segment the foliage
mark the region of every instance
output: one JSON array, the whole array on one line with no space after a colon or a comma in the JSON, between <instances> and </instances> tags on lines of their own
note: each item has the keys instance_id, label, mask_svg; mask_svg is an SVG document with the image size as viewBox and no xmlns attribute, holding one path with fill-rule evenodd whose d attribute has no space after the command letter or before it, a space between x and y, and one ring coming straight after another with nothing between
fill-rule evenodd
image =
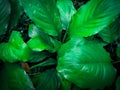
<instances>
[{"instance_id":1,"label":"foliage","mask_svg":"<svg viewBox=\"0 0 120 90\"><path fill-rule=\"evenodd\" d=\"M120 21L120 0L58 0L1 0L0 3L0 65L0 90L62 90L119 90L120 78L120 27L119 29Z\"/></svg>"}]
</instances>

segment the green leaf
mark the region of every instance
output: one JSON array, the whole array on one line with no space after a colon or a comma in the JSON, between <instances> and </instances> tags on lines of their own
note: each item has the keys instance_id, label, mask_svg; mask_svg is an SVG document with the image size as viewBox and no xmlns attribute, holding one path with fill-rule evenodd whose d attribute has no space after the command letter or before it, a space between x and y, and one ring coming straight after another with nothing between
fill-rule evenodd
<instances>
[{"instance_id":1,"label":"green leaf","mask_svg":"<svg viewBox=\"0 0 120 90\"><path fill-rule=\"evenodd\" d=\"M73 16L76 11L76 9L75 9L73 4L71 0L57 0L57 6L59 10L62 23L63 29L67 30L68 26L72 16Z\"/></svg>"},{"instance_id":2,"label":"green leaf","mask_svg":"<svg viewBox=\"0 0 120 90\"><path fill-rule=\"evenodd\" d=\"M116 52L118 57L120 58L120 44L118 44Z\"/></svg>"},{"instance_id":3,"label":"green leaf","mask_svg":"<svg viewBox=\"0 0 120 90\"><path fill-rule=\"evenodd\" d=\"M55 39L54 39L42 31L42 29L38 28L36 25L32 24L30 24L29 27L29 32L28 30L29 37L33 38L28 41L28 45L30 46L32 50L37 51L50 50L48 51L54 52L59 49L61 45L60 41L59 41ZM39 42L37 44L34 42Z\"/></svg>"},{"instance_id":4,"label":"green leaf","mask_svg":"<svg viewBox=\"0 0 120 90\"><path fill-rule=\"evenodd\" d=\"M1 50L0 55L0 59L1 59L5 62L11 62L24 61L22 62L28 61L29 58L31 54L31 50L30 49L24 41L23 41L20 33L16 31L13 31L8 42L6 43L1 43L0 46L0 52Z\"/></svg>"},{"instance_id":5,"label":"green leaf","mask_svg":"<svg viewBox=\"0 0 120 90\"><path fill-rule=\"evenodd\" d=\"M41 61L48 57L49 57L49 53L47 52L44 51L40 52L33 52L31 56L28 61L32 63Z\"/></svg>"},{"instance_id":6,"label":"green leaf","mask_svg":"<svg viewBox=\"0 0 120 90\"><path fill-rule=\"evenodd\" d=\"M63 77L63 76L58 73L58 75L60 79L60 90L71 90L71 86L72 88L71 84L72 86L71 82L70 82Z\"/></svg>"},{"instance_id":7,"label":"green leaf","mask_svg":"<svg viewBox=\"0 0 120 90\"><path fill-rule=\"evenodd\" d=\"M49 50L51 48L48 44L48 43L45 42L42 38L38 36L39 37L35 37L31 39L27 42L28 46L34 51L38 51Z\"/></svg>"},{"instance_id":8,"label":"green leaf","mask_svg":"<svg viewBox=\"0 0 120 90\"><path fill-rule=\"evenodd\" d=\"M98 33L101 38L105 41L109 43L111 43L120 37L120 28L119 30L120 22L120 17L116 19L116 21L109 26L105 28L101 31Z\"/></svg>"},{"instance_id":9,"label":"green leaf","mask_svg":"<svg viewBox=\"0 0 120 90\"><path fill-rule=\"evenodd\" d=\"M2 69L1 71L0 69L0 90L35 90L32 84L32 83L29 78L25 71L18 65L16 64L8 64L8 63L4 65Z\"/></svg>"},{"instance_id":10,"label":"green leaf","mask_svg":"<svg viewBox=\"0 0 120 90\"><path fill-rule=\"evenodd\" d=\"M49 59L35 65L30 68L31 69L33 69L37 67L42 67L49 66L56 65L56 62L53 58L49 58Z\"/></svg>"},{"instance_id":11,"label":"green leaf","mask_svg":"<svg viewBox=\"0 0 120 90\"><path fill-rule=\"evenodd\" d=\"M50 35L55 36L59 35L61 33L62 27L60 20L60 16L58 10L56 6L56 1L54 0L49 0L51 1L45 0L37 0L33 1L33 0L32 1L26 0L20 0L20 1L23 6L25 10L25 11L28 15L33 21L35 24L44 30L44 32Z\"/></svg>"},{"instance_id":12,"label":"green leaf","mask_svg":"<svg viewBox=\"0 0 120 90\"><path fill-rule=\"evenodd\" d=\"M60 90L58 89L59 87L59 83L60 85L59 81L56 70L55 69L52 69L48 70L44 72L38 74L32 77L31 78L36 88L36 90Z\"/></svg>"},{"instance_id":13,"label":"green leaf","mask_svg":"<svg viewBox=\"0 0 120 90\"><path fill-rule=\"evenodd\" d=\"M9 0L11 5L11 12L9 25L11 29L13 27L16 25L17 25L19 19L22 13L23 12L22 7L19 2L19 0Z\"/></svg>"},{"instance_id":14,"label":"green leaf","mask_svg":"<svg viewBox=\"0 0 120 90\"><path fill-rule=\"evenodd\" d=\"M6 32L9 21L10 16L11 8L10 4L8 0L0 0L0 35L5 34L5 32Z\"/></svg>"},{"instance_id":15,"label":"green leaf","mask_svg":"<svg viewBox=\"0 0 120 90\"><path fill-rule=\"evenodd\" d=\"M111 60L110 56L102 46L97 44L93 42L89 43L87 43L88 41L84 39L74 39L76 38L72 39L66 43L62 45L60 51L58 53L58 61L57 70L60 74L65 77L64 78L78 86L82 88L86 88L99 89L103 88L112 84L115 78L116 74L116 69L112 66L111 61Z\"/></svg>"},{"instance_id":16,"label":"green leaf","mask_svg":"<svg viewBox=\"0 0 120 90\"><path fill-rule=\"evenodd\" d=\"M119 76L116 82L116 90L120 90L120 76Z\"/></svg>"},{"instance_id":17,"label":"green leaf","mask_svg":"<svg viewBox=\"0 0 120 90\"><path fill-rule=\"evenodd\" d=\"M69 32L68 32L71 38L72 37L85 37L90 36L96 34L112 23L117 17L120 12L120 8L119 10L120 4L120 0L90 0L88 3L79 8L77 12L76 12L72 18L71 22L69 26Z\"/></svg>"}]
</instances>

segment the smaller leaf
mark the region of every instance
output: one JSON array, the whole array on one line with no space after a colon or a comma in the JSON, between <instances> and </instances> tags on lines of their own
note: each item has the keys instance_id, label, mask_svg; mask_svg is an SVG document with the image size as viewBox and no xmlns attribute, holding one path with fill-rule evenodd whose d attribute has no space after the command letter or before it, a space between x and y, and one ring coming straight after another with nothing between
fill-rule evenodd
<instances>
[{"instance_id":1,"label":"smaller leaf","mask_svg":"<svg viewBox=\"0 0 120 90\"><path fill-rule=\"evenodd\" d=\"M76 11L76 9L75 9L73 4L71 0L57 0L57 6L59 10L62 23L63 29L67 30L68 26L72 16L73 16Z\"/></svg>"},{"instance_id":2,"label":"smaller leaf","mask_svg":"<svg viewBox=\"0 0 120 90\"><path fill-rule=\"evenodd\" d=\"M40 52L33 52L31 56L28 61L32 63L41 61L48 57L49 57L49 53L47 52L44 51Z\"/></svg>"},{"instance_id":3,"label":"smaller leaf","mask_svg":"<svg viewBox=\"0 0 120 90\"><path fill-rule=\"evenodd\" d=\"M57 73L55 69L52 69L48 70L44 72L38 74L32 77L31 78L33 82L36 89L37 90L59 90L59 86L60 84L59 79L57 75Z\"/></svg>"},{"instance_id":4,"label":"smaller leaf","mask_svg":"<svg viewBox=\"0 0 120 90\"><path fill-rule=\"evenodd\" d=\"M120 75L117 79L116 84L116 90L120 90Z\"/></svg>"},{"instance_id":5,"label":"smaller leaf","mask_svg":"<svg viewBox=\"0 0 120 90\"><path fill-rule=\"evenodd\" d=\"M20 33L16 31L13 31L8 42L6 43L1 43L0 46L0 52L1 50L0 55L0 59L1 59L6 62L11 62L24 61L22 62L28 61L28 57L29 58L31 54L31 50L30 49L27 45L23 40Z\"/></svg>"},{"instance_id":6,"label":"smaller leaf","mask_svg":"<svg viewBox=\"0 0 120 90\"><path fill-rule=\"evenodd\" d=\"M27 42L28 46L34 51L38 51L49 50L51 48L42 38L38 36L39 37L35 37L31 39Z\"/></svg>"},{"instance_id":7,"label":"smaller leaf","mask_svg":"<svg viewBox=\"0 0 120 90\"><path fill-rule=\"evenodd\" d=\"M50 58L49 59L35 65L30 68L31 69L38 67L42 67L49 66L56 65L56 61L54 59Z\"/></svg>"}]
</instances>

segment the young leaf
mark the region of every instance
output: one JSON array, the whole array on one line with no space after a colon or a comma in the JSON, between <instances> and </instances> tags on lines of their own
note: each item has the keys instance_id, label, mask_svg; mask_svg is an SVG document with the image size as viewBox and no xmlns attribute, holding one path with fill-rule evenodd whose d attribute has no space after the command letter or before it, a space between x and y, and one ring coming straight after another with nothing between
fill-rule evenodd
<instances>
[{"instance_id":1,"label":"young leaf","mask_svg":"<svg viewBox=\"0 0 120 90\"><path fill-rule=\"evenodd\" d=\"M119 76L116 82L116 90L120 90L120 76Z\"/></svg>"},{"instance_id":2,"label":"young leaf","mask_svg":"<svg viewBox=\"0 0 120 90\"><path fill-rule=\"evenodd\" d=\"M98 33L101 38L108 43L112 43L112 42L120 37L120 29L119 28L120 24L120 20L119 22L120 18L120 17L116 19L116 21L109 26L105 28L101 31Z\"/></svg>"},{"instance_id":3,"label":"young leaf","mask_svg":"<svg viewBox=\"0 0 120 90\"><path fill-rule=\"evenodd\" d=\"M80 8L79 9L72 18L71 22L69 26L69 32L68 32L71 38L72 37L85 37L93 35L99 32L104 28L112 23L117 17L120 12L120 8L119 10L120 4L120 0L91 0L86 4L84 5Z\"/></svg>"},{"instance_id":4,"label":"young leaf","mask_svg":"<svg viewBox=\"0 0 120 90\"><path fill-rule=\"evenodd\" d=\"M42 31L42 29L38 28L36 25L32 24L30 24L29 27L29 32L28 30L29 37L33 38L28 41L28 45L30 46L32 50L37 51L50 50L48 51L54 52L60 48L61 44L58 40L54 39ZM36 42L38 43L35 43Z\"/></svg>"},{"instance_id":5,"label":"young leaf","mask_svg":"<svg viewBox=\"0 0 120 90\"><path fill-rule=\"evenodd\" d=\"M5 32L7 29L7 28L9 21L11 9L10 5L9 0L0 0L0 35L3 34L5 34Z\"/></svg>"},{"instance_id":6,"label":"young leaf","mask_svg":"<svg viewBox=\"0 0 120 90\"><path fill-rule=\"evenodd\" d=\"M99 89L103 88L112 84L115 78L116 74L116 69L112 66L111 61L111 59L109 55L106 51L102 46L95 43L86 43L89 42L83 39L72 39L66 43L62 45L60 51L58 53L58 61L57 70L60 74L65 77L64 78L78 86L82 88L90 88Z\"/></svg>"},{"instance_id":7,"label":"young leaf","mask_svg":"<svg viewBox=\"0 0 120 90\"><path fill-rule=\"evenodd\" d=\"M43 29L45 33L46 33L53 36L58 36L56 35L60 34L61 30L62 30L62 26L60 20L60 16L58 10L56 6L56 1L54 0L49 0L51 1L47 0L33 0L35 1L31 0L32 1L26 0L20 0L20 1L23 6L25 10L25 11L28 15L33 21L36 25Z\"/></svg>"},{"instance_id":8,"label":"young leaf","mask_svg":"<svg viewBox=\"0 0 120 90\"><path fill-rule=\"evenodd\" d=\"M0 69L0 90L35 90L35 87L34 89L33 85L25 71L20 66L16 64L8 64L8 63L4 65L2 69L1 71Z\"/></svg>"},{"instance_id":9,"label":"young leaf","mask_svg":"<svg viewBox=\"0 0 120 90\"><path fill-rule=\"evenodd\" d=\"M23 61L24 62L28 60L31 54L31 50L30 49L24 41L23 41L21 36L19 32L15 31L13 31L8 42L6 43L1 43L0 46L0 52L1 50L0 55L0 59L1 59L5 62L10 62Z\"/></svg>"},{"instance_id":10,"label":"young leaf","mask_svg":"<svg viewBox=\"0 0 120 90\"><path fill-rule=\"evenodd\" d=\"M76 9L75 9L73 4L71 0L57 0L57 6L59 10L62 23L63 29L67 30L68 26L72 16L73 16L76 11Z\"/></svg>"},{"instance_id":11,"label":"young leaf","mask_svg":"<svg viewBox=\"0 0 120 90\"><path fill-rule=\"evenodd\" d=\"M59 81L56 70L55 69L51 69L49 70L48 70L44 72L38 74L32 77L31 78L35 86L36 90L60 90L58 89L60 84Z\"/></svg>"},{"instance_id":12,"label":"young leaf","mask_svg":"<svg viewBox=\"0 0 120 90\"><path fill-rule=\"evenodd\" d=\"M34 51L38 51L49 50L51 48L48 44L48 43L45 42L42 38L38 36L39 37L35 37L31 39L27 42L28 46Z\"/></svg>"},{"instance_id":13,"label":"young leaf","mask_svg":"<svg viewBox=\"0 0 120 90\"><path fill-rule=\"evenodd\" d=\"M19 0L9 0L11 5L11 12L9 25L11 29L13 27L18 23L18 21L22 13L23 12L22 7L19 2Z\"/></svg>"}]
</instances>

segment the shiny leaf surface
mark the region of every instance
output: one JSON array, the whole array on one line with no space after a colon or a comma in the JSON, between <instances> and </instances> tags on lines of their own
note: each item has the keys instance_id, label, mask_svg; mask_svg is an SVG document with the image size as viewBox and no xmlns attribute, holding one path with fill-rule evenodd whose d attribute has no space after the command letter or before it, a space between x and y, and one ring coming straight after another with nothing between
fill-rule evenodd
<instances>
[{"instance_id":1,"label":"shiny leaf surface","mask_svg":"<svg viewBox=\"0 0 120 90\"><path fill-rule=\"evenodd\" d=\"M84 39L72 39L66 43L62 45L60 51L58 53L58 64L57 69L58 73L59 73L64 76L65 79L72 82L78 86L82 88L90 88L99 89L103 88L112 84L115 78L116 72L115 68L113 67L111 63L111 59L109 55L102 46L95 43L86 43L88 42Z\"/></svg>"},{"instance_id":2,"label":"shiny leaf surface","mask_svg":"<svg viewBox=\"0 0 120 90\"><path fill-rule=\"evenodd\" d=\"M60 16L58 10L56 6L56 1L54 0L49 0L51 1L45 0L33 0L35 1L31 0L33 1L25 0L20 0L20 1L23 6L25 10L25 11L28 15L33 21L35 24L44 30L44 32L50 35L55 36L59 35L62 29L62 26L60 20Z\"/></svg>"},{"instance_id":3,"label":"shiny leaf surface","mask_svg":"<svg viewBox=\"0 0 120 90\"><path fill-rule=\"evenodd\" d=\"M57 0L57 6L59 10L62 23L63 29L67 30L65 29L67 29L72 16L73 16L76 11L73 4L71 0Z\"/></svg>"},{"instance_id":4,"label":"shiny leaf surface","mask_svg":"<svg viewBox=\"0 0 120 90\"><path fill-rule=\"evenodd\" d=\"M27 61L31 54L31 50L30 49L27 45L23 40L20 33L16 31L13 31L8 42L6 43L1 43L0 46L0 52L1 50L0 55L0 59L1 59L5 62L10 62L23 61L23 62Z\"/></svg>"},{"instance_id":5,"label":"shiny leaf surface","mask_svg":"<svg viewBox=\"0 0 120 90\"><path fill-rule=\"evenodd\" d=\"M70 37L85 37L90 36L96 34L102 30L107 26L111 24L117 17L120 12L120 8L119 10L120 5L120 1L118 0L90 0L89 2L78 9L78 10L72 18L69 28L69 33Z\"/></svg>"}]
</instances>

